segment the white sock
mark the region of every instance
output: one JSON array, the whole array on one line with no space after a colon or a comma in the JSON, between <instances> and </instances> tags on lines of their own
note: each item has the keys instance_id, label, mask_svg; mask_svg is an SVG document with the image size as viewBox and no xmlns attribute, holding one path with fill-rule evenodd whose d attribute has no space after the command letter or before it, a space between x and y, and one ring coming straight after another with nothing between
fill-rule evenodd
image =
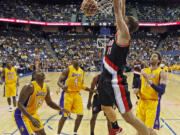
<instances>
[{"instance_id":1,"label":"white sock","mask_svg":"<svg viewBox=\"0 0 180 135\"><path fill-rule=\"evenodd\" d=\"M73 135L77 135L77 132L74 132Z\"/></svg>"},{"instance_id":2,"label":"white sock","mask_svg":"<svg viewBox=\"0 0 180 135\"><path fill-rule=\"evenodd\" d=\"M9 108L12 108L12 105L9 105Z\"/></svg>"}]
</instances>

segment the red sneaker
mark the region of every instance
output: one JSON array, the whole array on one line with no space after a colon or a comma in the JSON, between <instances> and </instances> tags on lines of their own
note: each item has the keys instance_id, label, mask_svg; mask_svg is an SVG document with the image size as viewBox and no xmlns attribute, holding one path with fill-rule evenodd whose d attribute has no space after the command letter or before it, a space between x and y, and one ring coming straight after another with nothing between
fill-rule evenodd
<instances>
[{"instance_id":1,"label":"red sneaker","mask_svg":"<svg viewBox=\"0 0 180 135\"><path fill-rule=\"evenodd\" d=\"M109 135L121 135L125 132L124 131L122 128L115 129L111 128L110 131Z\"/></svg>"}]
</instances>

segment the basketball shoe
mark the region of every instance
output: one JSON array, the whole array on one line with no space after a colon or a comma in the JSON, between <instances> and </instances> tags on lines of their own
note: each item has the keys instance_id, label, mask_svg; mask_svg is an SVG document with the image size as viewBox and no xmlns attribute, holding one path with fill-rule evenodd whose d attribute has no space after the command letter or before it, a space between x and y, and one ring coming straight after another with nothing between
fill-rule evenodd
<instances>
[{"instance_id":1,"label":"basketball shoe","mask_svg":"<svg viewBox=\"0 0 180 135\"><path fill-rule=\"evenodd\" d=\"M110 131L109 135L123 135L124 134L124 130L121 128L115 129L111 128Z\"/></svg>"}]
</instances>

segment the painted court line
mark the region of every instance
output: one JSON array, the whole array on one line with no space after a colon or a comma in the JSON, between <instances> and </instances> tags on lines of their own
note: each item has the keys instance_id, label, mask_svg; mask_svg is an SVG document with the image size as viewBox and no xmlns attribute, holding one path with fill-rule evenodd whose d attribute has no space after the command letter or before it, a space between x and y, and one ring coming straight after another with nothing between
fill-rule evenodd
<instances>
[{"instance_id":1,"label":"painted court line","mask_svg":"<svg viewBox=\"0 0 180 135\"><path fill-rule=\"evenodd\" d=\"M167 122L165 122L165 121L162 117L161 120L169 129L174 135L177 135L177 133L175 133L175 131L169 126Z\"/></svg>"}]
</instances>

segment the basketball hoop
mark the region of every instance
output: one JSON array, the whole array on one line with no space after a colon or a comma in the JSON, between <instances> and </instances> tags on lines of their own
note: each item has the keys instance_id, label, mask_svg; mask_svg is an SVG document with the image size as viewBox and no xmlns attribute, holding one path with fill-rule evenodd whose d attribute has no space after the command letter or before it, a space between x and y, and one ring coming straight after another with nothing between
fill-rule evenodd
<instances>
[{"instance_id":1,"label":"basketball hoop","mask_svg":"<svg viewBox=\"0 0 180 135\"><path fill-rule=\"evenodd\" d=\"M98 10L102 12L100 13L107 14L113 14L113 0L96 0L98 5Z\"/></svg>"}]
</instances>

